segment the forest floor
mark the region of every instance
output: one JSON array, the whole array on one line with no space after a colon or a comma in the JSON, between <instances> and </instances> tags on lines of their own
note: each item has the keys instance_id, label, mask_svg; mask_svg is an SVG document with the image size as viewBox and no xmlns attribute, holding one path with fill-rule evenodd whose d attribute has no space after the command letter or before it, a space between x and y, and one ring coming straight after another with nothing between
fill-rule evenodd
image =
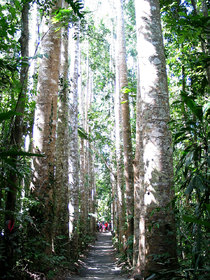
<instances>
[{"instance_id":1,"label":"forest floor","mask_svg":"<svg viewBox=\"0 0 210 280\"><path fill-rule=\"evenodd\" d=\"M68 280L78 280L83 279L96 280L128 280L127 276L122 274L121 270L119 266L117 266L116 259L116 251L113 246L112 242L111 233L98 233L97 238L94 244L90 246L89 252L87 256L83 261L78 275L72 276L65 279Z\"/></svg>"}]
</instances>

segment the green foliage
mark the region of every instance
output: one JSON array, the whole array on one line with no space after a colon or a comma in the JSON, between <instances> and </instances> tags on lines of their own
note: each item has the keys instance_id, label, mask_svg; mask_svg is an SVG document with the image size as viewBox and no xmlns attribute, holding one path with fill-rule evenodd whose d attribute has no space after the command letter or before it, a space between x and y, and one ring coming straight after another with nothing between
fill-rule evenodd
<instances>
[{"instance_id":1,"label":"green foliage","mask_svg":"<svg viewBox=\"0 0 210 280\"><path fill-rule=\"evenodd\" d=\"M209 213L208 209L209 199L209 180L207 171L209 166L208 145L208 138L209 104L207 95L208 91L208 83L206 75L207 58L205 50L202 45L206 39L206 25L208 20L199 9L200 1L197 1L197 10L195 11L191 4L191 1L172 1L161 1L163 26L169 77L169 83L171 106L171 118L172 120L170 124L173 136L176 198L177 227L178 247L180 266L180 274L183 279L207 279L209 273L207 267L209 259L206 252L209 227Z\"/></svg>"},{"instance_id":2,"label":"green foliage","mask_svg":"<svg viewBox=\"0 0 210 280\"><path fill-rule=\"evenodd\" d=\"M136 25L135 8L134 6L135 4L133 0L127 0L129 1L125 1L124 6L125 14L124 12L125 26L126 45L126 52L128 56L133 58L136 63L137 59L136 42L136 31L135 27ZM136 70L132 69L130 69L134 72Z\"/></svg>"},{"instance_id":3,"label":"green foliage","mask_svg":"<svg viewBox=\"0 0 210 280\"><path fill-rule=\"evenodd\" d=\"M54 15L52 20L54 24L55 23L61 23L61 26L67 26L71 27L75 25L75 23L77 23L81 21L84 17L85 14L83 10L83 5L82 1L78 0L74 1L70 0L65 0L70 6L67 8L60 8L56 10L53 14Z\"/></svg>"},{"instance_id":4,"label":"green foliage","mask_svg":"<svg viewBox=\"0 0 210 280\"><path fill-rule=\"evenodd\" d=\"M111 221L111 206L112 198L111 193L110 176L109 171L106 169L100 164L98 164L98 169L100 169L100 173L96 176L96 189L97 197L96 195L97 207L97 219L101 221Z\"/></svg>"},{"instance_id":5,"label":"green foliage","mask_svg":"<svg viewBox=\"0 0 210 280\"><path fill-rule=\"evenodd\" d=\"M4 112L0 113L0 123L1 123L6 120L11 119L11 117L18 115L22 115L21 114L14 111L7 111L9 112Z\"/></svg>"},{"instance_id":6,"label":"green foliage","mask_svg":"<svg viewBox=\"0 0 210 280\"><path fill-rule=\"evenodd\" d=\"M78 129L78 133L79 137L86 140L91 141L91 136L89 135L88 134L83 128L79 126Z\"/></svg>"},{"instance_id":7,"label":"green foliage","mask_svg":"<svg viewBox=\"0 0 210 280\"><path fill-rule=\"evenodd\" d=\"M63 26L67 26L71 23L72 24L78 21L78 19L75 15L72 9L61 9L57 10L54 14L55 14L52 20L54 24L55 23L62 23Z\"/></svg>"},{"instance_id":8,"label":"green foliage","mask_svg":"<svg viewBox=\"0 0 210 280\"><path fill-rule=\"evenodd\" d=\"M80 19L84 17L84 13L81 10L83 9L84 5L82 0L64 0L68 3L69 3L72 8L74 12Z\"/></svg>"},{"instance_id":9,"label":"green foliage","mask_svg":"<svg viewBox=\"0 0 210 280\"><path fill-rule=\"evenodd\" d=\"M21 9L19 1L13 1L13 3L8 1L4 6L4 3L0 4L0 51L2 52L9 53L7 54L12 53L13 49L17 48L17 41L14 37L20 26L20 21L19 23L18 15Z\"/></svg>"},{"instance_id":10,"label":"green foliage","mask_svg":"<svg viewBox=\"0 0 210 280\"><path fill-rule=\"evenodd\" d=\"M209 131L208 126L209 118L208 83L206 72L209 58L205 49L207 42L207 30L209 18L205 17L201 10L201 0L197 0L197 13L192 6L192 1L160 0L165 44L165 51L168 70L168 75L171 109L171 120L170 124L173 138L174 154L175 192L176 196L175 205L177 228L178 252L180 268L176 271L178 275L168 279L205 280L209 279L208 255L209 221L210 206L209 201L209 162L208 147ZM11 147L9 141L15 118L19 116L16 110L17 103L21 88L19 78L21 63L19 33L21 26L21 11L24 1L12 0L0 3L0 225L1 229L0 256L0 261L5 263L6 247L3 241L5 226L4 222L6 197L9 191L8 182L9 174L13 172L18 175L16 208L13 214L16 218L14 231L10 236L16 262L14 271L24 280L28 277L46 275L48 279L55 277L58 267L67 267L69 259L67 255L67 250L63 245L56 249L56 253L49 257L45 253L46 244L41 236L34 220L34 212L39 213L40 227L43 222L40 202L29 198L29 188L31 171L30 160L31 156L42 156ZM54 12L54 22L70 27L82 19L83 23L80 35L83 46L82 51L82 61L88 62L92 80L94 97L87 113L88 124L91 131L87 132L80 126L77 131L81 138L94 144L97 153L95 157L97 163L96 168L97 210L99 219L110 220L110 209L112 201L110 171L107 167L111 164L114 170L116 162L110 155L115 149L111 133L114 129L114 100L113 96L115 79L112 44L110 37L115 31L115 26L111 31L102 19L97 25L92 15L83 11L83 2L79 0L67 0L69 8L59 9ZM135 115L137 78L136 73L136 38L134 0L124 0L126 41L128 61L128 88L124 88L124 93L129 95L132 112L131 120L133 140L135 139ZM23 122L24 137L31 132L35 103L29 95L26 99L26 111ZM38 5L41 15L48 15L55 2L51 0L36 0ZM93 240L91 236L83 234L82 227L78 229L82 241L81 250L86 248L88 243ZM163 270L159 275L155 273L149 276L146 280L157 279L167 279L169 271ZM132 255L133 236L127 240L128 255ZM163 254L153 257L159 261L167 261L167 256ZM86 86L87 74L84 70L81 78ZM62 245L67 236L57 236ZM39 53L30 59L44 58ZM127 255L122 255L121 262L127 261ZM86 13L88 21L83 21ZM86 64L80 68L85 69ZM34 271L39 271L36 276Z\"/></svg>"}]
</instances>

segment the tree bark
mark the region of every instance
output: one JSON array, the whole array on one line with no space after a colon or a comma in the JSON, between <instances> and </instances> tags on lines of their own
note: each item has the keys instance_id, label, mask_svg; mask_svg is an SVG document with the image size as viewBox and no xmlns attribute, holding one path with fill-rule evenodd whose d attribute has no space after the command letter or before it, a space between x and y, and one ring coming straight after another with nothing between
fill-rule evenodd
<instances>
[{"instance_id":1,"label":"tree bark","mask_svg":"<svg viewBox=\"0 0 210 280\"><path fill-rule=\"evenodd\" d=\"M71 238L71 247L72 255L76 260L78 256L79 229L78 231L79 215L79 157L78 134L78 90L79 68L79 27L80 26L76 25L73 32L77 36L76 40L72 37L71 44L72 49L71 58L72 58L70 76L70 87L69 114L70 133L69 134L70 138L69 145L70 152L69 157L69 173L70 193L69 216L69 222Z\"/></svg>"},{"instance_id":2,"label":"tree bark","mask_svg":"<svg viewBox=\"0 0 210 280\"><path fill-rule=\"evenodd\" d=\"M80 222L80 228L81 236L80 236L83 247L84 245L84 236L88 234L89 223L88 222L89 194L87 185L87 181L88 167L86 164L87 160L86 153L87 152L86 147L86 140L83 138L81 138L80 143L80 205L81 209ZM82 128L86 131L87 127L87 121L86 123L87 117L87 96L88 90L81 87L80 104L81 124ZM86 86L88 85L89 78L88 80L89 72L88 59L87 59L85 67L87 71L86 74L87 75ZM83 68L82 70L81 68L81 74L82 72Z\"/></svg>"},{"instance_id":3,"label":"tree bark","mask_svg":"<svg viewBox=\"0 0 210 280\"><path fill-rule=\"evenodd\" d=\"M116 77L115 98L115 128L116 134L115 138L116 144L116 156L117 172L116 187L117 193L116 191L117 201L117 212L118 216L117 227L117 234L121 251L123 251L123 247L125 247L125 242L124 238L125 234L125 199L124 194L123 167L123 155L122 138L122 134L121 127L122 119L120 105L120 100L119 81L119 77L118 68L116 68Z\"/></svg>"},{"instance_id":4,"label":"tree bark","mask_svg":"<svg viewBox=\"0 0 210 280\"><path fill-rule=\"evenodd\" d=\"M142 126L143 155L144 173L144 180L143 189L140 185L141 203L139 225L140 232L139 253L137 268L146 277L152 273L162 272L165 269L172 269L177 266L175 227L174 217L171 205L174 196L173 185L173 171L172 156L171 137L168 126L169 116L169 109L167 81L163 41L160 20L160 14L159 1L155 0L136 0L136 13L138 42L137 46L140 72L140 85L142 108L142 118L140 119ZM170 279L171 275L165 274L163 279Z\"/></svg>"},{"instance_id":5,"label":"tree bark","mask_svg":"<svg viewBox=\"0 0 210 280\"><path fill-rule=\"evenodd\" d=\"M68 38L69 34L68 27L62 28L61 41L61 56L60 79L59 91L58 114L57 127L56 150L56 167L55 184L54 193L55 201L54 205L55 211L55 216L54 229L55 234L53 237L55 241L55 247L58 251L62 249L63 244L69 244L69 220L68 209L70 197L69 187L68 172L69 166L68 162L69 156L69 138L68 131L69 133L68 118L69 114L68 109L68 105L69 97L68 99L69 86L68 73L69 67L68 58L69 60L68 43ZM69 257L69 248L71 247L65 245L67 248L67 254ZM60 238L61 235L64 238Z\"/></svg>"},{"instance_id":6,"label":"tree bark","mask_svg":"<svg viewBox=\"0 0 210 280\"><path fill-rule=\"evenodd\" d=\"M128 238L132 237L133 233L133 227L134 205L134 181L133 166L132 143L131 134L130 119L129 98L128 93L126 89L128 90L127 72L126 57L125 38L124 33L123 5L121 0L117 0L117 12L118 10L117 17L117 58L116 67L118 68L119 76L119 88L121 99L122 121L123 124L122 129L123 140L124 160L124 170L126 189L126 218L127 222L126 237L127 242Z\"/></svg>"},{"instance_id":7,"label":"tree bark","mask_svg":"<svg viewBox=\"0 0 210 280\"><path fill-rule=\"evenodd\" d=\"M89 208L90 218L90 232L91 236L94 236L96 231L96 225L95 210L95 206L96 200L95 202L96 194L96 189L94 171L94 156L92 146L94 145L91 143L89 143L89 162L90 166L89 171L89 176L90 194L90 204ZM91 129L90 132L91 134Z\"/></svg>"},{"instance_id":8,"label":"tree bark","mask_svg":"<svg viewBox=\"0 0 210 280\"><path fill-rule=\"evenodd\" d=\"M90 141L86 140L85 141L85 157L86 177L85 183L86 187L86 201L87 221L87 234L91 235L91 222L94 218L90 215L92 207L92 199L93 199L92 195L92 191L94 188L93 183L93 181L94 183L92 171L93 172L92 164L93 164L92 160L93 160L92 156L91 145ZM89 61L89 46L88 46L86 67L87 79L86 83L85 100L86 100L85 105L85 124L84 128L88 135L91 134L91 129L89 125L89 120L88 113L90 109L92 100L93 93L92 84L92 74L90 70Z\"/></svg>"},{"instance_id":9,"label":"tree bark","mask_svg":"<svg viewBox=\"0 0 210 280\"><path fill-rule=\"evenodd\" d=\"M88 217L87 208L87 202L88 198L86 193L85 178L86 171L85 166L85 150L84 139L81 139L80 144L80 212L81 210L80 219L80 229L81 235L80 237L82 242L84 236L87 232L87 221Z\"/></svg>"},{"instance_id":10,"label":"tree bark","mask_svg":"<svg viewBox=\"0 0 210 280\"><path fill-rule=\"evenodd\" d=\"M144 241L140 239L142 239L144 235L140 233L139 225L140 219L140 213L143 202L142 200L143 196L141 193L143 189L144 172L143 155L142 129L142 110L141 106L142 104L140 92L140 86L139 81L140 79L139 74L139 70L138 68L137 75L137 92L136 113L137 117L136 122L136 147L134 163L134 229L133 252L133 266L135 267L137 264L137 262L139 254L139 243L143 242Z\"/></svg>"},{"instance_id":11,"label":"tree bark","mask_svg":"<svg viewBox=\"0 0 210 280\"><path fill-rule=\"evenodd\" d=\"M54 183L55 155L55 142L56 134L57 112L58 85L59 79L61 35L60 29L57 31L58 24L52 24L52 12L61 6L61 1L59 0L54 5L50 14L48 25L45 25L46 32L42 42L42 52L44 53L39 70L38 83L38 94L36 104L35 116L33 132L34 152L44 154L43 158L38 157L33 160L33 168L34 170L32 186L32 192L34 197L39 203L39 209L33 209L36 220L39 225L37 225L46 241L46 253L49 254L52 252L52 235L53 231L52 227L54 218L53 195Z\"/></svg>"}]
</instances>

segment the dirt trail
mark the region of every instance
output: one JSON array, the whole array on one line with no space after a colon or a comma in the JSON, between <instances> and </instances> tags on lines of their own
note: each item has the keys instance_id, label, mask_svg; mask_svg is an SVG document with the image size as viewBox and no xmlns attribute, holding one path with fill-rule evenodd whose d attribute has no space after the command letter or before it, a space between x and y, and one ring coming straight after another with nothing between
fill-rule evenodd
<instances>
[{"instance_id":1,"label":"dirt trail","mask_svg":"<svg viewBox=\"0 0 210 280\"><path fill-rule=\"evenodd\" d=\"M125 276L121 276L120 268L116 266L115 250L114 250L111 238L111 233L98 233L97 238L95 244L91 246L90 251L87 257L84 262L84 264L80 271L79 275L67 278L67 280L78 280L83 279L96 280L129 280Z\"/></svg>"}]
</instances>

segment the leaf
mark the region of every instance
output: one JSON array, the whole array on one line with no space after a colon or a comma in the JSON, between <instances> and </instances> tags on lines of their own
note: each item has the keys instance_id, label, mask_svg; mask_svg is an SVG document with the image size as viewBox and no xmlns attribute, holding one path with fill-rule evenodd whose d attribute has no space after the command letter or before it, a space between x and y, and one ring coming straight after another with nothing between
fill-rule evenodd
<instances>
[{"instance_id":1,"label":"leaf","mask_svg":"<svg viewBox=\"0 0 210 280\"><path fill-rule=\"evenodd\" d=\"M83 18L84 17L84 13L81 12L81 9L83 9L83 5L84 6L81 0L75 0L77 1L73 0L66 0L66 2L70 4L75 14L79 16L79 18Z\"/></svg>"},{"instance_id":2,"label":"leaf","mask_svg":"<svg viewBox=\"0 0 210 280\"><path fill-rule=\"evenodd\" d=\"M208 116L210 107L210 102L209 102L203 106L203 117L206 118Z\"/></svg>"},{"instance_id":3,"label":"leaf","mask_svg":"<svg viewBox=\"0 0 210 280\"><path fill-rule=\"evenodd\" d=\"M186 134L182 131L179 132L174 135L174 140L176 143L180 141L176 141L179 140L180 137Z\"/></svg>"},{"instance_id":4,"label":"leaf","mask_svg":"<svg viewBox=\"0 0 210 280\"><path fill-rule=\"evenodd\" d=\"M192 184L192 180L191 180L185 192L186 195L190 195L192 192L194 188L194 185Z\"/></svg>"},{"instance_id":5,"label":"leaf","mask_svg":"<svg viewBox=\"0 0 210 280\"><path fill-rule=\"evenodd\" d=\"M185 158L184 167L187 167L188 168L191 164L193 160L193 151L189 151L188 154L186 154Z\"/></svg>"},{"instance_id":6,"label":"leaf","mask_svg":"<svg viewBox=\"0 0 210 280\"><path fill-rule=\"evenodd\" d=\"M184 102L195 116L201 121L202 121L203 116L202 107L197 105L193 99L193 98L189 96L184 92L183 93L182 91L181 96Z\"/></svg>"},{"instance_id":7,"label":"leaf","mask_svg":"<svg viewBox=\"0 0 210 280\"><path fill-rule=\"evenodd\" d=\"M196 190L204 191L205 189L205 184L204 186L202 178L199 175L195 175L190 181L190 182L185 192L186 195L190 195L192 193L193 189L198 189Z\"/></svg>"},{"instance_id":8,"label":"leaf","mask_svg":"<svg viewBox=\"0 0 210 280\"><path fill-rule=\"evenodd\" d=\"M0 157L16 156L28 156L30 157L34 156L41 157L45 157L45 155L43 154L39 154L26 152L19 150L21 151L15 150L10 150L6 151L0 152Z\"/></svg>"},{"instance_id":9,"label":"leaf","mask_svg":"<svg viewBox=\"0 0 210 280\"><path fill-rule=\"evenodd\" d=\"M130 97L135 97L136 99L137 95L135 94L131 94Z\"/></svg>"},{"instance_id":10,"label":"leaf","mask_svg":"<svg viewBox=\"0 0 210 280\"><path fill-rule=\"evenodd\" d=\"M151 280L155 278L156 276L156 274L152 274L152 275L145 279L147 280Z\"/></svg>"},{"instance_id":11,"label":"leaf","mask_svg":"<svg viewBox=\"0 0 210 280\"><path fill-rule=\"evenodd\" d=\"M127 94L131 92L131 90L129 88L125 87L121 89L121 91L123 94Z\"/></svg>"},{"instance_id":12,"label":"leaf","mask_svg":"<svg viewBox=\"0 0 210 280\"><path fill-rule=\"evenodd\" d=\"M13 111L8 111L6 112L0 113L0 123L4 121L5 120L9 119L14 116L17 115L21 115L23 114Z\"/></svg>"},{"instance_id":13,"label":"leaf","mask_svg":"<svg viewBox=\"0 0 210 280\"><path fill-rule=\"evenodd\" d=\"M188 222L197 224L202 225L206 227L210 228L210 222L209 222L205 220L197 219L199 218L184 215L182 217L185 222Z\"/></svg>"},{"instance_id":14,"label":"leaf","mask_svg":"<svg viewBox=\"0 0 210 280\"><path fill-rule=\"evenodd\" d=\"M90 140L90 137L89 137L87 132L81 127L78 127L78 133L79 137L86 140Z\"/></svg>"},{"instance_id":15,"label":"leaf","mask_svg":"<svg viewBox=\"0 0 210 280\"><path fill-rule=\"evenodd\" d=\"M173 102L172 103L171 105L173 105L171 106L176 105L182 103L182 101L181 100L177 100Z\"/></svg>"},{"instance_id":16,"label":"leaf","mask_svg":"<svg viewBox=\"0 0 210 280\"><path fill-rule=\"evenodd\" d=\"M207 210L210 214L210 204L205 204Z\"/></svg>"}]
</instances>

